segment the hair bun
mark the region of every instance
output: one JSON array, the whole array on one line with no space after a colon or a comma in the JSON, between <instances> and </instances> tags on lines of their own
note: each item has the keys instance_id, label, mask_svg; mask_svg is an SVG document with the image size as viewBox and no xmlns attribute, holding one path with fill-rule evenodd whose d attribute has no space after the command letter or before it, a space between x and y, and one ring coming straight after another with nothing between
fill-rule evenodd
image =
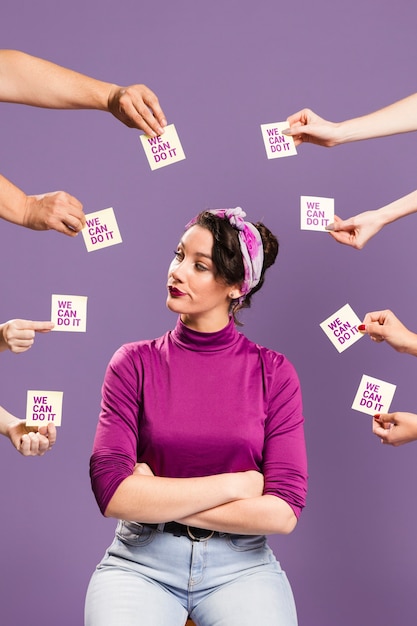
<instances>
[{"instance_id":1,"label":"hair bun","mask_svg":"<svg viewBox=\"0 0 417 626\"><path fill-rule=\"evenodd\" d=\"M279 243L277 237L261 222L259 222L254 224L261 236L262 241L264 250L264 268L266 269L273 265L277 257L279 249Z\"/></svg>"}]
</instances>

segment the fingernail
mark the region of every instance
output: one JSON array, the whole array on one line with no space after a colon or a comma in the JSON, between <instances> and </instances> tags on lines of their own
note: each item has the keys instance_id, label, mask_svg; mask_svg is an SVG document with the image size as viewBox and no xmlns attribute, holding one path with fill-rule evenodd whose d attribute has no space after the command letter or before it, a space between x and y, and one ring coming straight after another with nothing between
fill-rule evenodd
<instances>
[{"instance_id":1,"label":"fingernail","mask_svg":"<svg viewBox=\"0 0 417 626\"><path fill-rule=\"evenodd\" d=\"M289 128L287 128L283 130L280 132L283 134L290 134L291 129Z\"/></svg>"},{"instance_id":2,"label":"fingernail","mask_svg":"<svg viewBox=\"0 0 417 626\"><path fill-rule=\"evenodd\" d=\"M374 417L375 420L379 420L380 416L380 414L375 414Z\"/></svg>"},{"instance_id":3,"label":"fingernail","mask_svg":"<svg viewBox=\"0 0 417 626\"><path fill-rule=\"evenodd\" d=\"M366 332L366 328L365 324L360 324L360 326L359 324L357 328L358 330L358 331L362 332Z\"/></svg>"},{"instance_id":4,"label":"fingernail","mask_svg":"<svg viewBox=\"0 0 417 626\"><path fill-rule=\"evenodd\" d=\"M334 223L332 223L327 225L326 224L325 230L329 231L333 231L334 229Z\"/></svg>"}]
</instances>

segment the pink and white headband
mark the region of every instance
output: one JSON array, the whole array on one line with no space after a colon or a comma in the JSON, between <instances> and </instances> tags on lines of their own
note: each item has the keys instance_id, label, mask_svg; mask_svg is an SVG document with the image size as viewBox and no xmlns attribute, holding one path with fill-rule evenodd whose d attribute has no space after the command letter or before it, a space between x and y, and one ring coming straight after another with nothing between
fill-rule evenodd
<instances>
[{"instance_id":1,"label":"pink and white headband","mask_svg":"<svg viewBox=\"0 0 417 626\"><path fill-rule=\"evenodd\" d=\"M259 231L254 225L249 222L244 221L246 214L241 207L226 209L211 209L206 211L220 218L228 220L232 227L238 231L238 237L244 265L244 281L241 287L243 297L252 290L259 283L263 267L264 255L262 240ZM196 223L198 217L194 217L186 226L186 230Z\"/></svg>"}]
</instances>

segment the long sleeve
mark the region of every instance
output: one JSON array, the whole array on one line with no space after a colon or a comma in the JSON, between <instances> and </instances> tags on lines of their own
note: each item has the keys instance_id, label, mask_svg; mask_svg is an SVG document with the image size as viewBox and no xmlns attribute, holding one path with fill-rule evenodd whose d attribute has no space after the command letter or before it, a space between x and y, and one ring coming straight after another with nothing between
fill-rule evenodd
<instances>
[{"instance_id":1,"label":"long sleeve","mask_svg":"<svg viewBox=\"0 0 417 626\"><path fill-rule=\"evenodd\" d=\"M264 493L278 496L284 500L290 505L297 517L305 505L307 489L307 460L304 436L301 392L298 377L292 364L281 355L269 352L268 356L271 360L270 374L266 377L268 388L268 405L266 410L267 416L265 423L265 441L263 453L263 470L265 481Z\"/></svg>"},{"instance_id":2,"label":"long sleeve","mask_svg":"<svg viewBox=\"0 0 417 626\"><path fill-rule=\"evenodd\" d=\"M137 459L139 399L140 393L140 373L136 363L135 364L123 346L115 354L108 365L102 389L102 399L101 410L94 443L93 452L90 462L90 472L93 491L100 509L103 514L110 500L120 483L126 478L131 475Z\"/></svg>"}]
</instances>

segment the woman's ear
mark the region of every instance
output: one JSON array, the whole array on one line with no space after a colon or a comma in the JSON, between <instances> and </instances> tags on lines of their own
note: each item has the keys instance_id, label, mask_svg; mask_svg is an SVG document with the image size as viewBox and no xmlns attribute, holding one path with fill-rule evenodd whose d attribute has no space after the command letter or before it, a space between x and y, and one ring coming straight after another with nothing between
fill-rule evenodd
<instances>
[{"instance_id":1,"label":"woman's ear","mask_svg":"<svg viewBox=\"0 0 417 626\"><path fill-rule=\"evenodd\" d=\"M243 294L239 287L235 285L234 287L231 287L229 294L230 299L233 300L239 299Z\"/></svg>"}]
</instances>

